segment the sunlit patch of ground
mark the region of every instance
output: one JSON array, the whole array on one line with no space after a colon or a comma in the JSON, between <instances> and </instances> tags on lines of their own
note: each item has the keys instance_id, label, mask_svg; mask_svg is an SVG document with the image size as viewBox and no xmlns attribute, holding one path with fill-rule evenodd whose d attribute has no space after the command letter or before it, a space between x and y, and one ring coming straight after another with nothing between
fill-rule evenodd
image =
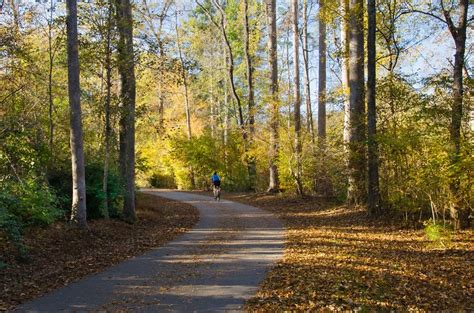
<instances>
[{"instance_id":1,"label":"sunlit patch of ground","mask_svg":"<svg viewBox=\"0 0 474 313\"><path fill-rule=\"evenodd\" d=\"M227 195L228 199L243 202L278 213L285 222L288 230L285 257L268 275L257 295L247 302L247 310L254 311L308 310L320 309L333 310L390 310L437 311L441 310L456 311L474 311L474 230L470 230L454 235L448 249L433 249L422 230L408 229L389 224L388 221L370 221L364 211L329 204L319 199L311 198L299 199L270 195L259 196Z\"/></svg>"},{"instance_id":2,"label":"sunlit patch of ground","mask_svg":"<svg viewBox=\"0 0 474 313\"><path fill-rule=\"evenodd\" d=\"M14 248L5 241L0 241L0 246L3 261L9 266L0 270L0 311L10 308L16 305L94 273L101 271L130 257L139 255L150 249L160 246L173 239L178 235L190 229L198 220L199 214L196 208L187 204L146 194L137 194L137 208L138 222L132 225L126 223L119 220L97 220L89 221L90 231L82 231L76 228L69 227L63 223L57 223L46 228L29 229L24 236L24 241L28 248L30 261L26 263L20 263L16 261Z\"/></svg>"}]
</instances>

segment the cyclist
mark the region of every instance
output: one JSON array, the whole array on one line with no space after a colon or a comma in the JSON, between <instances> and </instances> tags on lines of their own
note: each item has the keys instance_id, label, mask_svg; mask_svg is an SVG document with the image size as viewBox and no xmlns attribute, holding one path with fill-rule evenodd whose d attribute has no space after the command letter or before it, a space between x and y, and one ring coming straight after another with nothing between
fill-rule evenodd
<instances>
[{"instance_id":1,"label":"cyclist","mask_svg":"<svg viewBox=\"0 0 474 313\"><path fill-rule=\"evenodd\" d=\"M217 172L214 172L213 177L212 175L211 180L213 185L213 189L215 200L220 200L220 185L221 181L219 176L218 176Z\"/></svg>"}]
</instances>

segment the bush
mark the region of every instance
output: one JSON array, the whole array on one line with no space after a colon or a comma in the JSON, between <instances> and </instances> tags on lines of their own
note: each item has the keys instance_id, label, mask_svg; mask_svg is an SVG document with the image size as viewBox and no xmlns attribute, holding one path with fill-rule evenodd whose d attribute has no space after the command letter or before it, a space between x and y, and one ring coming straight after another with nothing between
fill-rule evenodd
<instances>
[{"instance_id":1,"label":"bush","mask_svg":"<svg viewBox=\"0 0 474 313\"><path fill-rule=\"evenodd\" d=\"M25 226L38 225L45 226L51 224L63 215L63 212L57 208L57 200L55 195L46 184L33 180L14 183L13 182L5 183L0 190L0 230L6 234L8 240L10 240L18 251L20 260L25 260L27 257L27 250L22 241L22 230Z\"/></svg>"},{"instance_id":2,"label":"bush","mask_svg":"<svg viewBox=\"0 0 474 313\"><path fill-rule=\"evenodd\" d=\"M436 222L432 219L424 222L424 230L427 237L431 242L430 246L434 248L447 248L451 245L452 230L445 225Z\"/></svg>"},{"instance_id":3,"label":"bush","mask_svg":"<svg viewBox=\"0 0 474 313\"><path fill-rule=\"evenodd\" d=\"M103 203L104 199L103 184L103 165L99 163L86 164L86 194L87 216L90 219L100 218L105 216ZM61 208L70 214L72 194L72 178L70 170L60 169L50 176L49 181L58 194L61 195L60 202ZM122 199L121 185L118 170L113 167L109 169L108 183L108 188L109 210L108 215L111 217L116 217L120 215L120 210Z\"/></svg>"},{"instance_id":4,"label":"bush","mask_svg":"<svg viewBox=\"0 0 474 313\"><path fill-rule=\"evenodd\" d=\"M105 217L104 204L105 195L103 191L103 166L98 163L86 165L86 192L87 210L88 218L93 219ZM108 177L108 208L109 210L108 215L111 217L118 217L120 214L120 210L122 199L121 184L118 172L116 169L110 167Z\"/></svg>"},{"instance_id":5,"label":"bush","mask_svg":"<svg viewBox=\"0 0 474 313\"><path fill-rule=\"evenodd\" d=\"M62 211L58 209L56 194L44 183L33 180L29 180L21 183L11 183L4 186L0 192L2 194L0 201L2 207L6 208L6 212L10 215L14 216L19 219L20 223L24 225L49 225L63 215Z\"/></svg>"},{"instance_id":6,"label":"bush","mask_svg":"<svg viewBox=\"0 0 474 313\"><path fill-rule=\"evenodd\" d=\"M153 173L148 179L148 183L151 187L158 188L168 188L172 189L176 188L176 184L173 177L157 173Z\"/></svg>"}]
</instances>

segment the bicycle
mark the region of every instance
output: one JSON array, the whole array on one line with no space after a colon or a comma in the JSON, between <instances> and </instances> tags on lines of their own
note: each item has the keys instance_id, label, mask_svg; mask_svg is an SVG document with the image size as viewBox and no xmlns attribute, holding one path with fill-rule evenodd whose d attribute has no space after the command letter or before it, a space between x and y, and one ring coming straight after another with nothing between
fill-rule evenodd
<instances>
[{"instance_id":1,"label":"bicycle","mask_svg":"<svg viewBox=\"0 0 474 313\"><path fill-rule=\"evenodd\" d=\"M220 201L221 190L220 186L218 186L214 185L213 188L214 199L217 201Z\"/></svg>"}]
</instances>

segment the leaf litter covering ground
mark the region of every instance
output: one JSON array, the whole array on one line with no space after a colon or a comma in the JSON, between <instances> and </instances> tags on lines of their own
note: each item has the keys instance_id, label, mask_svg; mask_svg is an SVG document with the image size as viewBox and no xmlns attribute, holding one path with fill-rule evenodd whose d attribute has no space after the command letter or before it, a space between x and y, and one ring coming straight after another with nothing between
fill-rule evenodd
<instances>
[{"instance_id":1,"label":"leaf litter covering ground","mask_svg":"<svg viewBox=\"0 0 474 313\"><path fill-rule=\"evenodd\" d=\"M468 230L454 236L449 249L433 249L422 230L408 229L385 222L368 220L364 211L328 204L322 200L313 198L297 199L271 195L237 195L225 195L228 199L242 202L274 212L285 221L287 229L287 239L284 259L270 271L256 296L247 302L247 310L252 311L311 310L398 311L474 311L474 230Z\"/></svg>"},{"instance_id":2,"label":"leaf litter covering ground","mask_svg":"<svg viewBox=\"0 0 474 313\"><path fill-rule=\"evenodd\" d=\"M2 260L10 265L4 269L0 269L0 285L2 289L0 297L0 310L11 309L15 305L34 298L87 276L101 271L130 257L139 255L150 249L160 246L173 239L178 235L188 230L198 221L199 215L197 209L190 205L148 194L137 194L137 213L139 220L134 226L118 220L94 220L89 222L90 232L80 230L76 228L69 227L63 223L58 223L46 228L31 229L25 234L24 241L28 247L30 260L28 263L16 263L13 246L8 245L4 237L0 234L0 248L2 252Z\"/></svg>"}]
</instances>

